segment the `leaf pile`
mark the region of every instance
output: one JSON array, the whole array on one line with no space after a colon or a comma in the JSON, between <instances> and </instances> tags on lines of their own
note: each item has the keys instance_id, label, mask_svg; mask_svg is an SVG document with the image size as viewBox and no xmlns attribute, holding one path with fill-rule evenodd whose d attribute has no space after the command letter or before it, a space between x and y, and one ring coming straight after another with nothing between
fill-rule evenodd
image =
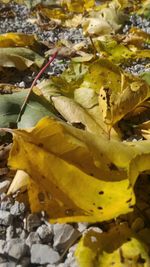
<instances>
[{"instance_id":1,"label":"leaf pile","mask_svg":"<svg viewBox=\"0 0 150 267\"><path fill-rule=\"evenodd\" d=\"M150 186L149 182L150 160L150 73L146 71L139 75L134 75L124 70L125 64L132 64L136 60L145 60L145 71L149 65L150 52L149 48L150 40L150 35L139 29L131 27L127 36L122 30L124 24L129 18L129 14L139 13L148 18L149 3L145 1L133 1L123 0L106 1L102 4L84 0L79 3L77 0L68 1L63 0L51 9L51 5L35 5L34 12L37 16L38 23L43 23L42 17L50 24L54 21L56 27L78 26L83 28L83 32L86 38L81 43L75 44L62 40L50 47L38 41L36 36L14 33L0 34L0 65L3 71L7 68L15 68L22 71L29 68L38 70L43 66L46 56L54 53L55 49L59 47L59 57L66 56L70 57L70 65L61 75L51 77L40 82L33 89L19 121L17 119L24 101L30 89L23 89L15 88L11 85L1 84L0 107L1 127L13 133L13 143L10 153L8 163L10 168L18 171L8 192L10 194L18 190L23 191L27 189L26 201L30 204L31 212L40 212L44 209L51 223L60 222L83 222L100 223L103 227L106 221L110 228L102 233L89 228L77 246L76 256L81 267L122 266L149 266L149 242L144 231L141 227L142 222L146 224L149 232L149 215L145 214L145 203L149 203L146 210L150 210L149 202ZM18 129L10 129L15 123ZM47 51L43 54L42 49L43 45ZM11 93L5 94L8 86ZM147 191L141 187L143 182ZM143 194L144 202L139 196Z\"/></svg>"}]
</instances>

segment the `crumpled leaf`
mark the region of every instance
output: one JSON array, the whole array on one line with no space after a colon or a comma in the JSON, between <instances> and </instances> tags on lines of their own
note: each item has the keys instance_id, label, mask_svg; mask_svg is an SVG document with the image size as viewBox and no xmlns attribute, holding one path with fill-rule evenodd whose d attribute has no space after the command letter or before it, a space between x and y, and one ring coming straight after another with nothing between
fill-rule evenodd
<instances>
[{"instance_id":1,"label":"crumpled leaf","mask_svg":"<svg viewBox=\"0 0 150 267\"><path fill-rule=\"evenodd\" d=\"M10 154L9 165L14 169L21 169L28 173L31 178L31 184L29 189L29 198L30 200L34 191L34 201L30 202L31 208L34 213L40 210L42 204L42 210L45 210L50 217L50 220L54 222L89 221L101 221L115 217L122 213L126 213L132 211L132 206L135 202L131 186L130 188L128 179L124 179L119 181L109 182L99 178L99 179L87 174L80 169L76 156L76 149L83 152L86 150L84 142L74 136L74 130L79 137L83 131L61 124L49 118L45 118L39 122L36 128L35 128L29 133L25 131L14 130L14 136L13 147ZM64 140L61 147L59 142L64 130L71 131L67 133L67 142ZM32 189L33 188L32 184L37 185L35 191ZM96 155L97 154L93 144L92 145ZM100 168L105 170L104 165ZM79 151L78 159L81 155ZM85 153L90 156L90 152ZM95 158L94 162L99 161ZM84 161L80 164L84 165ZM33 158L36 159L33 163ZM100 170L98 175L101 175ZM85 189L85 183L86 185L86 192ZM38 204L42 201L41 205Z\"/></svg>"},{"instance_id":2,"label":"crumpled leaf","mask_svg":"<svg viewBox=\"0 0 150 267\"><path fill-rule=\"evenodd\" d=\"M61 0L61 4L64 6L68 6L67 7L70 12L74 12L81 13L84 11L89 9L93 7L95 3L95 0L81 0L80 2L77 0Z\"/></svg>"},{"instance_id":3,"label":"crumpled leaf","mask_svg":"<svg viewBox=\"0 0 150 267\"><path fill-rule=\"evenodd\" d=\"M105 59L99 59L90 65L87 73L85 74L83 84L82 82L81 87L91 88L96 91L99 95L99 105L103 115L104 122L109 125L113 125L128 113L132 111L135 107L142 103L144 100L148 98L150 94L150 90L148 85L141 79L132 75L129 75L125 73L119 68L115 65L109 61Z\"/></svg>"},{"instance_id":4,"label":"crumpled leaf","mask_svg":"<svg viewBox=\"0 0 150 267\"><path fill-rule=\"evenodd\" d=\"M72 61L68 68L59 76L57 77L58 76L51 77L51 79L49 81L41 83L37 86L40 88L41 91L44 86L45 90L43 89L45 92L45 94L47 90L47 96L48 98L49 90L49 86L51 91L53 87L53 91L55 92L60 90L65 96L72 97L75 89L79 87L83 80L84 75L88 70L88 63L82 63L74 62Z\"/></svg>"},{"instance_id":5,"label":"crumpled leaf","mask_svg":"<svg viewBox=\"0 0 150 267\"><path fill-rule=\"evenodd\" d=\"M88 18L83 18L83 24L82 22L83 30L84 34L89 36L98 36L107 34L114 33L119 30L126 16L125 17L123 13L118 7L118 6L113 3L112 3L107 7L101 9L103 10L98 11L94 11L90 13Z\"/></svg>"},{"instance_id":6,"label":"crumpled leaf","mask_svg":"<svg viewBox=\"0 0 150 267\"><path fill-rule=\"evenodd\" d=\"M27 48L19 47L10 47L2 48L1 46L0 51L0 66L3 67L12 67L16 68L20 70L25 70L25 69L30 67L33 65L35 65L39 67L40 68L43 64L45 59L35 52Z\"/></svg>"},{"instance_id":7,"label":"crumpled leaf","mask_svg":"<svg viewBox=\"0 0 150 267\"><path fill-rule=\"evenodd\" d=\"M98 232L97 229L89 229L82 238L77 247L75 254L80 267L105 267L105 266L109 267L113 266L117 267L130 266L141 266L149 267L149 261L148 248L140 241L137 238L128 227L124 224L118 226L114 227L107 232Z\"/></svg>"},{"instance_id":8,"label":"crumpled leaf","mask_svg":"<svg viewBox=\"0 0 150 267\"><path fill-rule=\"evenodd\" d=\"M0 37L0 47L8 47L6 48L13 47L27 47L27 46L34 50L38 52L40 50L44 47L44 45L39 43L36 39L36 36L29 34L31 35L20 33L14 33L10 32L10 33L1 34Z\"/></svg>"},{"instance_id":9,"label":"crumpled leaf","mask_svg":"<svg viewBox=\"0 0 150 267\"><path fill-rule=\"evenodd\" d=\"M106 124L104 123L103 119L102 112L100 112L99 104L98 100L98 96L94 90L90 88L81 87L77 89L75 89L74 94L74 100L81 105L84 109L98 124L101 129L101 132L105 135L107 136L108 134L108 128ZM111 130L110 137L111 138L119 140L120 138L117 132L116 132L114 128Z\"/></svg>"},{"instance_id":10,"label":"crumpled leaf","mask_svg":"<svg viewBox=\"0 0 150 267\"><path fill-rule=\"evenodd\" d=\"M128 35L125 35L122 41L124 44L133 45L139 48L142 48L143 50L144 44L149 44L150 42L150 34L146 32L141 30L141 29L134 27L133 26L130 30Z\"/></svg>"},{"instance_id":11,"label":"crumpled leaf","mask_svg":"<svg viewBox=\"0 0 150 267\"><path fill-rule=\"evenodd\" d=\"M71 124L78 126L90 132L107 135L107 131L106 131L105 127L103 128L100 123L100 121L98 125L98 121L89 113L82 107L73 99L66 97L60 90L56 88L54 89L52 84L48 81L44 81L40 84L38 84L38 87L48 101L49 101L53 104L55 108L61 115L65 120ZM98 111L97 118L100 114L99 110L95 110ZM97 101L98 103L98 98Z\"/></svg>"},{"instance_id":12,"label":"crumpled leaf","mask_svg":"<svg viewBox=\"0 0 150 267\"><path fill-rule=\"evenodd\" d=\"M50 20L58 20L63 21L67 19L68 18L68 14L59 6L57 6L52 8L51 6L47 7L41 6L36 6L38 7L34 9L38 12L39 12L40 16L41 14L43 18L44 17Z\"/></svg>"},{"instance_id":13,"label":"crumpled leaf","mask_svg":"<svg viewBox=\"0 0 150 267\"><path fill-rule=\"evenodd\" d=\"M128 36L124 39L121 42L117 40L116 36L113 37L109 36L105 36L105 38L101 39L99 38L94 41L96 49L101 54L102 52L103 57L107 58L113 62L117 64L124 64L130 60L131 62L136 60L137 59L142 59L148 58L150 57L150 53L148 49L145 49L142 47L149 43L149 39L147 38L150 38L148 34L141 32L143 31L139 32L137 29L137 33L133 28L133 32L131 31Z\"/></svg>"}]
</instances>

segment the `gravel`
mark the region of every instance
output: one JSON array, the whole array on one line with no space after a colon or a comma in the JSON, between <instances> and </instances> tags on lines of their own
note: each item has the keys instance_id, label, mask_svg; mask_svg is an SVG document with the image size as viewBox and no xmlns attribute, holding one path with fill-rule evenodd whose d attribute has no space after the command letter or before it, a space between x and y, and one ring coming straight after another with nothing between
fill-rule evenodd
<instances>
[{"instance_id":1,"label":"gravel","mask_svg":"<svg viewBox=\"0 0 150 267\"><path fill-rule=\"evenodd\" d=\"M127 24L125 25L123 29L123 33L128 33L129 29L132 27L136 27L144 31L145 32L150 34L150 21L145 18L143 18L143 17L136 14L132 14L134 15L131 15Z\"/></svg>"}]
</instances>

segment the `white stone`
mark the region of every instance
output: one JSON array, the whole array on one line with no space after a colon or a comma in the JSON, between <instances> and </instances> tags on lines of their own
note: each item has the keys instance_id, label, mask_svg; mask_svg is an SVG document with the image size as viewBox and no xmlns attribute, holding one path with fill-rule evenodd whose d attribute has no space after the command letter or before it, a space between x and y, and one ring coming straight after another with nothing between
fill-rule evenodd
<instances>
[{"instance_id":1,"label":"white stone","mask_svg":"<svg viewBox=\"0 0 150 267\"><path fill-rule=\"evenodd\" d=\"M3 254L4 252L4 248L6 243L7 242L1 239L0 240L0 254Z\"/></svg>"},{"instance_id":2,"label":"white stone","mask_svg":"<svg viewBox=\"0 0 150 267\"><path fill-rule=\"evenodd\" d=\"M22 240L18 238L14 238L6 242L5 248L4 249L6 254L7 254L12 257L16 259L20 259L24 254L25 256L26 250L26 246L24 240Z\"/></svg>"},{"instance_id":3,"label":"white stone","mask_svg":"<svg viewBox=\"0 0 150 267\"><path fill-rule=\"evenodd\" d=\"M40 264L52 264L56 263L60 260L60 256L58 252L57 252L49 246L48 245L38 244L33 244L31 248L31 263Z\"/></svg>"},{"instance_id":4,"label":"white stone","mask_svg":"<svg viewBox=\"0 0 150 267\"><path fill-rule=\"evenodd\" d=\"M0 210L0 225L4 225L7 226L11 224L12 220L12 214L11 216L10 212L4 210Z\"/></svg>"},{"instance_id":5,"label":"white stone","mask_svg":"<svg viewBox=\"0 0 150 267\"><path fill-rule=\"evenodd\" d=\"M65 250L67 248L69 247L67 246L71 244L82 234L71 225L69 224L57 224L59 223L55 224L53 229L54 233L54 248L56 248L58 250Z\"/></svg>"}]
</instances>

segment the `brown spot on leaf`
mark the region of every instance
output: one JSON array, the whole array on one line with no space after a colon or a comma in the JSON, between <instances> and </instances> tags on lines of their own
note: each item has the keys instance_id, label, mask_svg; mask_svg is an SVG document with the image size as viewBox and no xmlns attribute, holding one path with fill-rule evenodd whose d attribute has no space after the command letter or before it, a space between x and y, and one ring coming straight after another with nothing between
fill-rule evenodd
<instances>
[{"instance_id":1,"label":"brown spot on leaf","mask_svg":"<svg viewBox=\"0 0 150 267\"><path fill-rule=\"evenodd\" d=\"M40 143L37 145L42 148L44 146L42 145L44 144Z\"/></svg>"},{"instance_id":2,"label":"brown spot on leaf","mask_svg":"<svg viewBox=\"0 0 150 267\"><path fill-rule=\"evenodd\" d=\"M132 208L130 209L134 208L134 205L130 205L129 208Z\"/></svg>"},{"instance_id":3,"label":"brown spot on leaf","mask_svg":"<svg viewBox=\"0 0 150 267\"><path fill-rule=\"evenodd\" d=\"M131 198L127 200L126 203L127 203L131 202L132 198Z\"/></svg>"},{"instance_id":4,"label":"brown spot on leaf","mask_svg":"<svg viewBox=\"0 0 150 267\"><path fill-rule=\"evenodd\" d=\"M100 195L104 194L104 191L99 191L98 194Z\"/></svg>"},{"instance_id":5,"label":"brown spot on leaf","mask_svg":"<svg viewBox=\"0 0 150 267\"><path fill-rule=\"evenodd\" d=\"M44 202L45 198L44 194L45 193L42 192L38 193L38 198L40 202Z\"/></svg>"},{"instance_id":6,"label":"brown spot on leaf","mask_svg":"<svg viewBox=\"0 0 150 267\"><path fill-rule=\"evenodd\" d=\"M111 163L108 165L108 166L110 170L118 170L118 169L115 164Z\"/></svg>"}]
</instances>

